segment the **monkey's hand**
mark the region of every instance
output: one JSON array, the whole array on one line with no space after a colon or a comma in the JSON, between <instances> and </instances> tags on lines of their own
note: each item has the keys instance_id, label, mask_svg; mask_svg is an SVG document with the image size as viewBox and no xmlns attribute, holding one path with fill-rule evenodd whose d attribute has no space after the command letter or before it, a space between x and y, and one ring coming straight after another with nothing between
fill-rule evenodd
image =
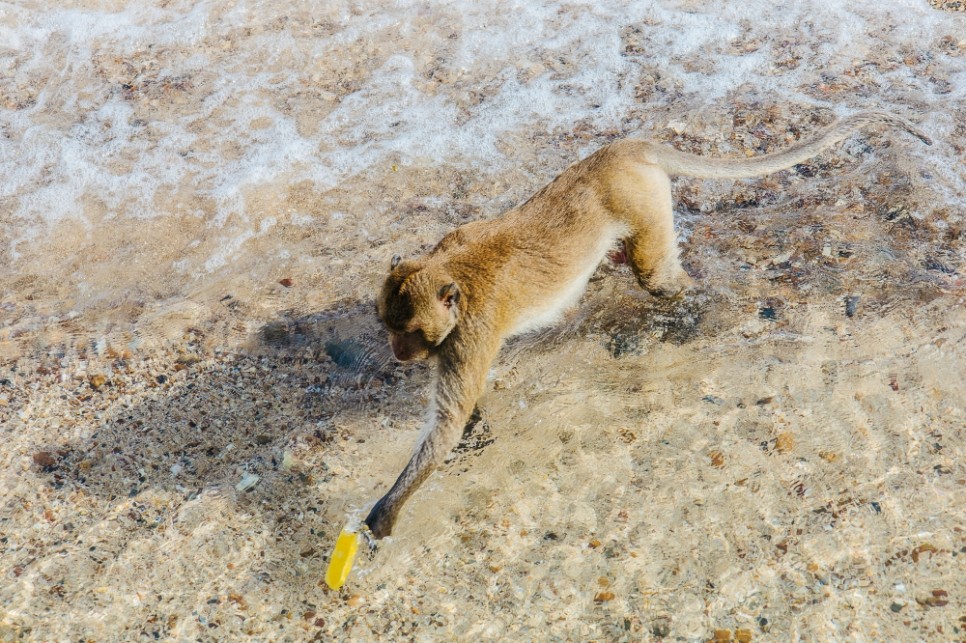
<instances>
[{"instance_id":1,"label":"monkey's hand","mask_svg":"<svg viewBox=\"0 0 966 643\"><path fill-rule=\"evenodd\" d=\"M381 539L385 537L390 536L396 519L395 513L390 512L386 500L386 495L376 503L364 521L372 535L376 539Z\"/></svg>"}]
</instances>

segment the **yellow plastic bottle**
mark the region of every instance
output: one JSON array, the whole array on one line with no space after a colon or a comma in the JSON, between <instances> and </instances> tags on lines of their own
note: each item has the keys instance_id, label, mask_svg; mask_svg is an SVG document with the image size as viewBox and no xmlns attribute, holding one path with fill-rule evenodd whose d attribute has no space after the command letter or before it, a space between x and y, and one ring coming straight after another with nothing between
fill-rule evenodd
<instances>
[{"instance_id":1,"label":"yellow plastic bottle","mask_svg":"<svg viewBox=\"0 0 966 643\"><path fill-rule=\"evenodd\" d=\"M360 534L346 526L340 533L330 559L325 578L326 583L332 590L338 590L343 586L351 570L359 546Z\"/></svg>"}]
</instances>

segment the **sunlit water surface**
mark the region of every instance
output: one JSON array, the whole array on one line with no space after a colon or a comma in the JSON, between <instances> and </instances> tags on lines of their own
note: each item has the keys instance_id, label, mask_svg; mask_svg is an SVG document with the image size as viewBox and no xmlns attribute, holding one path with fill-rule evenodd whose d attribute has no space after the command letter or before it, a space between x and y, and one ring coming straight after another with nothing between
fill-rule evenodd
<instances>
[{"instance_id":1,"label":"sunlit water surface","mask_svg":"<svg viewBox=\"0 0 966 643\"><path fill-rule=\"evenodd\" d=\"M181 2L0 3L0 463L0 639L321 639L702 640L748 633L757 640L952 640L963 636L966 462L964 266L966 31L963 15L909 0L841 3L533 3ZM569 164L619 136L648 136L706 156L752 156L776 150L864 107L890 110L919 124L937 143L928 148L903 133L876 130L856 136L806 166L752 181L674 181L684 263L703 288L683 301L659 303L639 291L625 266L603 265L578 308L554 330L511 343L494 368L481 419L448 464L413 497L392 540L359 565L341 595L320 587L328 552L343 522L385 491L408 457L427 404L429 368L392 362L372 302L392 255L422 253L456 224L497 215L525 199ZM249 492L235 489L248 473L259 478Z\"/></svg>"}]
</instances>

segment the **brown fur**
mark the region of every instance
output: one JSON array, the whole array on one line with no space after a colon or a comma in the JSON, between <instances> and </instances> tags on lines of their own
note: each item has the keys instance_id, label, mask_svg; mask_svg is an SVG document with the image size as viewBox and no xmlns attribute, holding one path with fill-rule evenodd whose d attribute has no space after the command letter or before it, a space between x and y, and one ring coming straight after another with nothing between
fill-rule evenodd
<instances>
[{"instance_id":1,"label":"brown fur","mask_svg":"<svg viewBox=\"0 0 966 643\"><path fill-rule=\"evenodd\" d=\"M495 219L467 224L446 235L427 256L407 262L396 258L377 302L379 315L388 328L393 351L398 359L435 358L438 367L434 395L426 427L413 455L389 492L376 503L365 521L377 539L390 534L402 505L456 444L476 402L485 389L488 370L506 337L551 324L580 297L594 269L619 238L624 240L627 260L642 287L655 295L674 296L692 284L680 263L675 239L669 172L712 178L761 176L802 162L848 136L856 129L875 122L897 125L928 143L929 139L906 122L886 113L867 112L836 122L818 136L779 153L753 159L715 160L689 155L658 144L629 139L613 143L573 165L526 202Z\"/></svg>"}]
</instances>

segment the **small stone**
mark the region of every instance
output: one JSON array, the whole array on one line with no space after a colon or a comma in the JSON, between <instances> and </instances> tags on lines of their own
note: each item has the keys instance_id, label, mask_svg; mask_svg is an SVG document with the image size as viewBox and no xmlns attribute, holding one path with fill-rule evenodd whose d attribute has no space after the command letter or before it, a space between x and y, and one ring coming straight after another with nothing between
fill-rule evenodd
<instances>
[{"instance_id":1,"label":"small stone","mask_svg":"<svg viewBox=\"0 0 966 643\"><path fill-rule=\"evenodd\" d=\"M50 452L42 451L35 453L32 457L34 463L44 470L48 470L52 469L57 465L57 461Z\"/></svg>"},{"instance_id":2,"label":"small stone","mask_svg":"<svg viewBox=\"0 0 966 643\"><path fill-rule=\"evenodd\" d=\"M293 470L297 465L297 461L294 456L290 450L285 450L283 454L281 466L282 470L287 472Z\"/></svg>"},{"instance_id":3,"label":"small stone","mask_svg":"<svg viewBox=\"0 0 966 643\"><path fill-rule=\"evenodd\" d=\"M599 604L605 602L611 601L615 598L615 594L610 591L601 591L596 594L594 598L594 602Z\"/></svg>"},{"instance_id":4,"label":"small stone","mask_svg":"<svg viewBox=\"0 0 966 643\"><path fill-rule=\"evenodd\" d=\"M721 468L725 465L725 460L724 456L721 452L717 451L713 451L710 453L711 465L717 468Z\"/></svg>"},{"instance_id":5,"label":"small stone","mask_svg":"<svg viewBox=\"0 0 966 643\"><path fill-rule=\"evenodd\" d=\"M656 637L663 638L669 636L671 630L670 627L670 618L663 616L655 619L652 624L651 633Z\"/></svg>"},{"instance_id":6,"label":"small stone","mask_svg":"<svg viewBox=\"0 0 966 643\"><path fill-rule=\"evenodd\" d=\"M256 474L246 472L239 483L237 483L235 488L239 492L245 492L254 488L262 478Z\"/></svg>"},{"instance_id":7,"label":"small stone","mask_svg":"<svg viewBox=\"0 0 966 643\"><path fill-rule=\"evenodd\" d=\"M890 606L890 610L895 613L899 613L906 606L902 603L897 602L893 602Z\"/></svg>"},{"instance_id":8,"label":"small stone","mask_svg":"<svg viewBox=\"0 0 966 643\"><path fill-rule=\"evenodd\" d=\"M930 607L943 607L948 605L948 591L941 589L935 589L937 590L932 590L931 595L923 598L917 598L916 600L920 605Z\"/></svg>"},{"instance_id":9,"label":"small stone","mask_svg":"<svg viewBox=\"0 0 966 643\"><path fill-rule=\"evenodd\" d=\"M782 432L776 438L775 449L781 453L786 453L790 451L794 448L794 435L789 432Z\"/></svg>"},{"instance_id":10,"label":"small stone","mask_svg":"<svg viewBox=\"0 0 966 643\"><path fill-rule=\"evenodd\" d=\"M601 543L600 539L594 538L588 543L589 547L595 549L600 547L602 543Z\"/></svg>"},{"instance_id":11,"label":"small stone","mask_svg":"<svg viewBox=\"0 0 966 643\"><path fill-rule=\"evenodd\" d=\"M920 556L923 553L929 553L930 556L938 551L936 547L930 543L923 543L913 549L910 553L913 562L919 562Z\"/></svg>"},{"instance_id":12,"label":"small stone","mask_svg":"<svg viewBox=\"0 0 966 643\"><path fill-rule=\"evenodd\" d=\"M94 390L98 390L107 383L107 377L102 374L95 374L90 376L89 381L90 385Z\"/></svg>"},{"instance_id":13,"label":"small stone","mask_svg":"<svg viewBox=\"0 0 966 643\"><path fill-rule=\"evenodd\" d=\"M280 280L279 279L279 284L287 288L290 288L293 284L293 280L290 278L284 278Z\"/></svg>"},{"instance_id":14,"label":"small stone","mask_svg":"<svg viewBox=\"0 0 966 643\"><path fill-rule=\"evenodd\" d=\"M857 296L847 296L845 299L845 313L847 317L851 318L855 315L860 298Z\"/></svg>"},{"instance_id":15,"label":"small stone","mask_svg":"<svg viewBox=\"0 0 966 643\"><path fill-rule=\"evenodd\" d=\"M174 369L177 371L183 370L188 367L201 362L200 357L190 354L182 353L176 360Z\"/></svg>"},{"instance_id":16,"label":"small stone","mask_svg":"<svg viewBox=\"0 0 966 643\"><path fill-rule=\"evenodd\" d=\"M354 594L347 599L347 605L350 607L357 607L363 604L365 601L364 597L358 594Z\"/></svg>"}]
</instances>

